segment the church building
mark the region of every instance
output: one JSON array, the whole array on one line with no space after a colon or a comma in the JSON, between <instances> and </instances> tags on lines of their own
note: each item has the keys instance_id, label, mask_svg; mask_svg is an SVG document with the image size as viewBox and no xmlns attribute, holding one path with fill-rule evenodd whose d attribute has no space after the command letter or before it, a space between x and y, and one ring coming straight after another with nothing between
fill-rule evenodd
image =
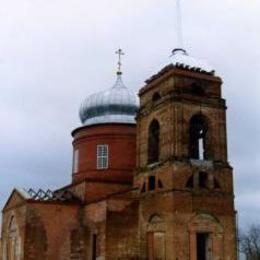
<instances>
[{"instance_id":1,"label":"church building","mask_svg":"<svg viewBox=\"0 0 260 260\"><path fill-rule=\"evenodd\" d=\"M72 131L73 143L73 159L72 182L67 186L54 191L14 189L3 209L1 259L6 260L237 260L236 213L234 206L234 198L232 169L227 156L226 103L222 96L222 79L215 75L215 71L205 63L192 57L184 49L174 49L168 65L145 81L145 86L140 89L138 96L124 85L120 65L114 86L104 91L93 94L86 98L80 108L81 126ZM123 51L118 50L119 58Z\"/></svg>"}]
</instances>

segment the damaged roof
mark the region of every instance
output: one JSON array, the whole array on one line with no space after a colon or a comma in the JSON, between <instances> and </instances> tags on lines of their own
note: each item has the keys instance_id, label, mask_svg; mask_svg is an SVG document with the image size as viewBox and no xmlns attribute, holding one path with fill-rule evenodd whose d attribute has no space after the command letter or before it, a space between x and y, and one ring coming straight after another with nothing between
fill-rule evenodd
<instances>
[{"instance_id":1,"label":"damaged roof","mask_svg":"<svg viewBox=\"0 0 260 260\"><path fill-rule=\"evenodd\" d=\"M80 201L80 199L76 196L72 192L68 190L58 191L51 191L50 189L46 190L41 189L35 190L31 188L29 190L17 188L15 190L23 197L27 200L44 201L56 201L73 202Z\"/></svg>"}]
</instances>

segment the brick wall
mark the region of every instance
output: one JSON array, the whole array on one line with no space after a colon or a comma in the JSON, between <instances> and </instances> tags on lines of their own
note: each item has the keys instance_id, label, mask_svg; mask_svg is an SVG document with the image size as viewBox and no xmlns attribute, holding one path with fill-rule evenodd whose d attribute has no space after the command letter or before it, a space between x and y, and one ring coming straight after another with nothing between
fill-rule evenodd
<instances>
[{"instance_id":1,"label":"brick wall","mask_svg":"<svg viewBox=\"0 0 260 260\"><path fill-rule=\"evenodd\" d=\"M132 173L136 163L136 125L108 124L81 128L73 132L74 141L73 142L73 146L74 150L79 149L79 167L78 172L73 174L73 181L77 182L83 179L93 180L98 181L96 180L124 183L131 183L132 179ZM97 146L101 144L105 144L109 146L109 162L108 169L102 170L97 170L97 160L96 162Z\"/></svg>"}]
</instances>

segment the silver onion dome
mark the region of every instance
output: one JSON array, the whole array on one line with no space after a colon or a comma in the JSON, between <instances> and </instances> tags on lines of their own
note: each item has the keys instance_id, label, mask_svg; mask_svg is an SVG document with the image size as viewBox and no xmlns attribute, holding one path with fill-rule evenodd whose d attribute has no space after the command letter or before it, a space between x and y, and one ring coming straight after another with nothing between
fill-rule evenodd
<instances>
[{"instance_id":1,"label":"silver onion dome","mask_svg":"<svg viewBox=\"0 0 260 260\"><path fill-rule=\"evenodd\" d=\"M81 105L79 113L82 124L86 126L109 123L135 124L137 123L135 119L139 106L139 100L136 94L125 86L122 80L121 72L117 72L117 79L113 87L105 91L95 93L86 98L82 105Z\"/></svg>"}]
</instances>

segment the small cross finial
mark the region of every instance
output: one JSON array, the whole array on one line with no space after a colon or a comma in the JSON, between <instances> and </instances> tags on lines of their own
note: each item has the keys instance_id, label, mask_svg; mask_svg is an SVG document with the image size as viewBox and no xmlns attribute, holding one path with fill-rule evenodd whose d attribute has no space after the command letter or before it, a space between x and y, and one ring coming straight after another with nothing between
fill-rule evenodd
<instances>
[{"instance_id":1,"label":"small cross finial","mask_svg":"<svg viewBox=\"0 0 260 260\"><path fill-rule=\"evenodd\" d=\"M116 54L118 54L118 66L117 75L121 75L122 74L121 67L122 66L121 59L122 55L125 55L122 50L122 49L119 48L117 52L116 50Z\"/></svg>"}]
</instances>

